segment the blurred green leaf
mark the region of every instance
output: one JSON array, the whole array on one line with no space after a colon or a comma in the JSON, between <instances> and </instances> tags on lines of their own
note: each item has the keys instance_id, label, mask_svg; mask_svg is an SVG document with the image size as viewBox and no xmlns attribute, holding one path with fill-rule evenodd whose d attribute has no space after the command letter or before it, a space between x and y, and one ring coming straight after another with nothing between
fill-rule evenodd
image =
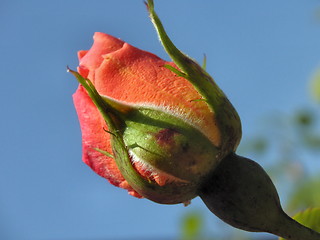
<instances>
[{"instance_id":1,"label":"blurred green leaf","mask_svg":"<svg viewBox=\"0 0 320 240\"><path fill-rule=\"evenodd\" d=\"M319 7L315 9L314 15L316 20L320 22L320 8Z\"/></svg>"},{"instance_id":2,"label":"blurred green leaf","mask_svg":"<svg viewBox=\"0 0 320 240\"><path fill-rule=\"evenodd\" d=\"M303 147L310 148L310 150L320 150L320 132L318 131L317 124L318 118L315 111L313 111L310 109L303 109L305 110L300 110L294 114L294 121L296 128L297 134L297 138L303 145Z\"/></svg>"},{"instance_id":3,"label":"blurred green leaf","mask_svg":"<svg viewBox=\"0 0 320 240\"><path fill-rule=\"evenodd\" d=\"M295 215L294 219L300 223L318 232L320 232L320 208L312 208L308 209Z\"/></svg>"},{"instance_id":4,"label":"blurred green leaf","mask_svg":"<svg viewBox=\"0 0 320 240\"><path fill-rule=\"evenodd\" d=\"M262 152L266 151L267 147L268 144L266 140L262 138L257 138L253 144L253 149L258 153L264 153Z\"/></svg>"},{"instance_id":5,"label":"blurred green leaf","mask_svg":"<svg viewBox=\"0 0 320 240\"><path fill-rule=\"evenodd\" d=\"M318 232L320 232L320 208L310 208L302 212L300 212L293 217L295 220L303 225L308 227ZM283 238L279 238L279 240L284 240Z\"/></svg>"},{"instance_id":6,"label":"blurred green leaf","mask_svg":"<svg viewBox=\"0 0 320 240\"><path fill-rule=\"evenodd\" d=\"M182 240L196 240L200 239L200 236L203 229L203 220L202 216L198 213L189 213L183 218L182 225Z\"/></svg>"},{"instance_id":7,"label":"blurred green leaf","mask_svg":"<svg viewBox=\"0 0 320 240\"><path fill-rule=\"evenodd\" d=\"M311 134L309 135L307 135L304 140L305 140L306 145L311 148L316 150L320 150L320 136Z\"/></svg>"},{"instance_id":8,"label":"blurred green leaf","mask_svg":"<svg viewBox=\"0 0 320 240\"><path fill-rule=\"evenodd\" d=\"M317 103L320 103L320 70L318 70L311 81L310 88L311 94L313 98L314 98Z\"/></svg>"},{"instance_id":9,"label":"blurred green leaf","mask_svg":"<svg viewBox=\"0 0 320 240\"><path fill-rule=\"evenodd\" d=\"M247 153L264 154L268 149L269 143L267 139L263 136L255 136L257 137L248 138L240 144L240 151L246 155Z\"/></svg>"},{"instance_id":10,"label":"blurred green leaf","mask_svg":"<svg viewBox=\"0 0 320 240\"><path fill-rule=\"evenodd\" d=\"M304 209L310 207L316 207L320 205L320 179L310 179L305 181L296 187L295 191L291 197L288 203L288 210L292 212L300 209Z\"/></svg>"},{"instance_id":11,"label":"blurred green leaf","mask_svg":"<svg viewBox=\"0 0 320 240\"><path fill-rule=\"evenodd\" d=\"M298 126L299 127L307 127L312 126L315 121L314 113L312 111L304 109L297 112L294 117L295 118L295 122Z\"/></svg>"}]
</instances>

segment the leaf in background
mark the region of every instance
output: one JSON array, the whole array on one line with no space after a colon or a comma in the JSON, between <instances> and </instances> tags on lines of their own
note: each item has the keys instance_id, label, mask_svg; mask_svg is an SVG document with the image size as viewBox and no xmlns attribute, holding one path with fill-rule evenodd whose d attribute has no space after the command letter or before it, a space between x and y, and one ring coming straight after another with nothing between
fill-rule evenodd
<instances>
[{"instance_id":1,"label":"leaf in background","mask_svg":"<svg viewBox=\"0 0 320 240\"><path fill-rule=\"evenodd\" d=\"M294 219L300 223L316 231L320 232L320 208L312 208L308 209L295 215Z\"/></svg>"},{"instance_id":2,"label":"leaf in background","mask_svg":"<svg viewBox=\"0 0 320 240\"><path fill-rule=\"evenodd\" d=\"M202 216L198 213L189 213L183 218L182 223L182 229L181 227L182 233L182 240L199 240L200 238L201 233L203 229L203 221Z\"/></svg>"},{"instance_id":3,"label":"leaf in background","mask_svg":"<svg viewBox=\"0 0 320 240\"><path fill-rule=\"evenodd\" d=\"M320 179L316 178L317 179L309 179L305 181L300 185L297 186L295 191L291 197L288 203L288 210L292 212L300 209L304 209L308 207L316 207L320 205Z\"/></svg>"},{"instance_id":4,"label":"leaf in background","mask_svg":"<svg viewBox=\"0 0 320 240\"><path fill-rule=\"evenodd\" d=\"M320 232L320 208L310 208L302 212L300 212L293 217L296 221L318 232ZM284 240L283 238L279 238L279 240Z\"/></svg>"},{"instance_id":5,"label":"leaf in background","mask_svg":"<svg viewBox=\"0 0 320 240\"><path fill-rule=\"evenodd\" d=\"M297 132L297 139L301 142L302 146L314 151L319 151L320 149L320 132L319 132L317 124L319 116L316 112L310 109L303 109L295 113L294 118L294 125L295 129Z\"/></svg>"},{"instance_id":6,"label":"leaf in background","mask_svg":"<svg viewBox=\"0 0 320 240\"><path fill-rule=\"evenodd\" d=\"M295 125L299 128L305 128L312 127L314 124L316 120L315 119L315 114L312 110L308 109L302 109L298 111L297 111L294 116L294 121ZM320 98L320 95L319 96Z\"/></svg>"},{"instance_id":7,"label":"leaf in background","mask_svg":"<svg viewBox=\"0 0 320 240\"><path fill-rule=\"evenodd\" d=\"M310 134L306 136L305 137L304 141L306 145L306 146L314 150L315 150L319 151L320 149L320 136L315 134Z\"/></svg>"},{"instance_id":8,"label":"leaf in background","mask_svg":"<svg viewBox=\"0 0 320 240\"><path fill-rule=\"evenodd\" d=\"M312 97L314 98L317 103L320 103L320 70L318 70L315 74L312 80L311 81L310 89Z\"/></svg>"},{"instance_id":9,"label":"leaf in background","mask_svg":"<svg viewBox=\"0 0 320 240\"><path fill-rule=\"evenodd\" d=\"M269 149L269 141L266 137L261 135L262 136L256 136L249 138L247 137L241 144L239 148L239 152L240 150L242 154L246 155L247 153L254 154L262 154L266 153Z\"/></svg>"}]
</instances>

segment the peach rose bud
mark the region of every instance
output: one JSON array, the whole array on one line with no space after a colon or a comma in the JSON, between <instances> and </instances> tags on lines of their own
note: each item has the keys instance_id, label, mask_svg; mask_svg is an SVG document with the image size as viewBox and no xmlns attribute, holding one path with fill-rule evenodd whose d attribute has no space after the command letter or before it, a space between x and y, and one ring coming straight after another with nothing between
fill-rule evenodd
<instances>
[{"instance_id":1,"label":"peach rose bud","mask_svg":"<svg viewBox=\"0 0 320 240\"><path fill-rule=\"evenodd\" d=\"M174 62L167 62L150 53L136 48L118 39L106 34L98 33L94 34L94 43L89 51L79 51L79 72L71 71L76 77L80 85L73 97L82 130L83 161L101 176L109 180L112 184L127 189L131 195L138 197L144 197L156 202L165 204L186 203L198 195L199 187L207 176L214 170L222 159L236 149L241 137L241 124L237 113L224 94L207 72L194 61L180 52L172 43L166 34L161 24L149 9L152 19L158 31L162 44Z\"/></svg>"}]
</instances>

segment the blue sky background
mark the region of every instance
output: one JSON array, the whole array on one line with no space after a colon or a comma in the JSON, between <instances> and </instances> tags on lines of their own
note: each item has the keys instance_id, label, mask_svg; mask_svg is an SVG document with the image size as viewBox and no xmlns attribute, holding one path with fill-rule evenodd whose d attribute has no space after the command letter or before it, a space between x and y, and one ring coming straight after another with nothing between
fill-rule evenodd
<instances>
[{"instance_id":1,"label":"blue sky background","mask_svg":"<svg viewBox=\"0 0 320 240\"><path fill-rule=\"evenodd\" d=\"M91 171L81 160L81 133L71 97L77 87L77 81L65 71L67 65L74 69L77 65L76 52L81 49L89 49L92 43L92 36L95 31L105 32L120 38L139 48L152 52L163 58L169 59L160 45L142 0L94 0L90 1L68 0L0 0L0 56L1 84L0 105L1 109L0 128L1 135L0 142L0 239L17 240L33 239L38 240L131 239L171 239L178 236L180 221L184 214L196 210L206 215L212 233L228 228L209 213L199 199L195 199L190 207L158 205L147 200L140 200L127 195L126 191L114 187ZM320 62L320 24L315 12L320 8L320 1L276 0L263 1L249 0L240 1L196 0L155 0L156 10L176 45L190 56L201 61L204 53L208 56L207 69L230 98L242 118L244 139L258 129L259 119L270 113L285 113L311 102L307 94L308 82Z\"/></svg>"}]
</instances>

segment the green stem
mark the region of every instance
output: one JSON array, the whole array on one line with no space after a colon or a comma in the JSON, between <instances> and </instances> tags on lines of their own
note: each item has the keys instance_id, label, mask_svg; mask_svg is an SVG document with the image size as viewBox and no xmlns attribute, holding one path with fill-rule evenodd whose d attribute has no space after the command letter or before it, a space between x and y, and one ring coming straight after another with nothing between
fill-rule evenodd
<instances>
[{"instance_id":1,"label":"green stem","mask_svg":"<svg viewBox=\"0 0 320 240\"><path fill-rule=\"evenodd\" d=\"M272 233L281 237L288 240L320 240L320 233L317 232L309 228L302 225L296 221L294 220L284 213L282 216L283 216L277 225L282 227L277 227L271 232L270 230L270 233Z\"/></svg>"}]
</instances>

